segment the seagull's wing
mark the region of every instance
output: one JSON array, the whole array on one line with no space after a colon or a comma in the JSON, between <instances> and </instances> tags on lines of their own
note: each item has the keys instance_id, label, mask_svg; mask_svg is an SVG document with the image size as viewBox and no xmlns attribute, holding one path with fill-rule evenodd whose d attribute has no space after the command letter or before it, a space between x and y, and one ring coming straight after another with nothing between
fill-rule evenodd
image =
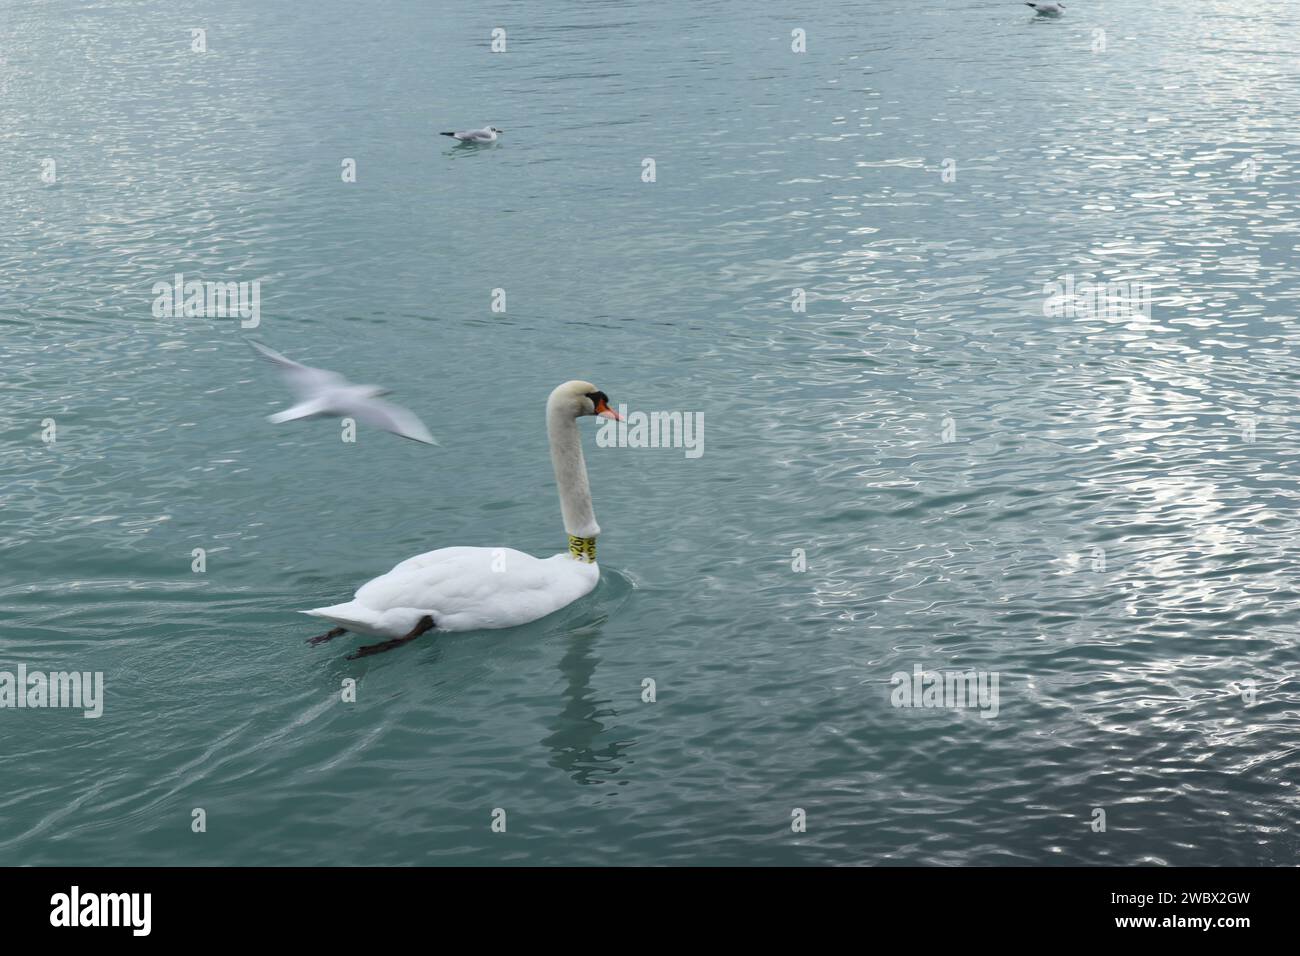
<instances>
[{"instance_id":1,"label":"seagull's wing","mask_svg":"<svg viewBox=\"0 0 1300 956\"><path fill-rule=\"evenodd\" d=\"M436 441L416 415L405 408L375 399L363 398L350 401L342 412L365 424L374 426L422 443L437 445Z\"/></svg>"},{"instance_id":2,"label":"seagull's wing","mask_svg":"<svg viewBox=\"0 0 1300 956\"><path fill-rule=\"evenodd\" d=\"M289 359L281 354L257 341L249 339L249 344L261 354L273 363L284 377L288 385L300 398L307 399L317 395L326 388L346 384L346 380L341 376L331 371L307 366Z\"/></svg>"},{"instance_id":3,"label":"seagull's wing","mask_svg":"<svg viewBox=\"0 0 1300 956\"><path fill-rule=\"evenodd\" d=\"M284 368L303 369L307 367L288 358L258 341L252 339L248 339L248 344L265 357L277 365Z\"/></svg>"},{"instance_id":4,"label":"seagull's wing","mask_svg":"<svg viewBox=\"0 0 1300 956\"><path fill-rule=\"evenodd\" d=\"M312 399L294 405L283 411L268 416L268 421L277 424L285 422L327 414L329 408L324 400Z\"/></svg>"}]
</instances>

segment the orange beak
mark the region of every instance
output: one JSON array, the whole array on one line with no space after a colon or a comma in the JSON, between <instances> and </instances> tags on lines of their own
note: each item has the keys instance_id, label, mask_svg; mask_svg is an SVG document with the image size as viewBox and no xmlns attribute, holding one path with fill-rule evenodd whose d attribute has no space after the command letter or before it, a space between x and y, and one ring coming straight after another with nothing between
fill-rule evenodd
<instances>
[{"instance_id":1,"label":"orange beak","mask_svg":"<svg viewBox=\"0 0 1300 956\"><path fill-rule=\"evenodd\" d=\"M624 420L617 412L610 408L604 399L599 399L596 404L594 413L598 416L618 421Z\"/></svg>"}]
</instances>

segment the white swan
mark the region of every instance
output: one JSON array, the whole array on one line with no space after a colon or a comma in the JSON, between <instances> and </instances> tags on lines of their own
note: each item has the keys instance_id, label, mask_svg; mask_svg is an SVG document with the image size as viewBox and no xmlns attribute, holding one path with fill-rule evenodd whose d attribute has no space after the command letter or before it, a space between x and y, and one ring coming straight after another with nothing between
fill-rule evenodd
<instances>
[{"instance_id":1,"label":"white swan","mask_svg":"<svg viewBox=\"0 0 1300 956\"><path fill-rule=\"evenodd\" d=\"M1024 3L1035 10L1037 14L1045 16L1059 16L1065 11L1065 4L1060 2L1026 2Z\"/></svg>"},{"instance_id":2,"label":"white swan","mask_svg":"<svg viewBox=\"0 0 1300 956\"><path fill-rule=\"evenodd\" d=\"M600 578L594 550L600 529L595 519L577 422L578 417L593 415L619 420L620 416L610 408L607 395L588 382L574 380L556 387L549 396L546 409L546 424L564 523L569 536L569 552L542 559L508 548L449 547L409 558L357 590L351 602L300 612L333 621L337 627L307 642L316 645L350 631L391 638L385 642L360 647L349 659L390 650L430 630L455 631L510 627L536 620L562 608L592 591Z\"/></svg>"}]
</instances>

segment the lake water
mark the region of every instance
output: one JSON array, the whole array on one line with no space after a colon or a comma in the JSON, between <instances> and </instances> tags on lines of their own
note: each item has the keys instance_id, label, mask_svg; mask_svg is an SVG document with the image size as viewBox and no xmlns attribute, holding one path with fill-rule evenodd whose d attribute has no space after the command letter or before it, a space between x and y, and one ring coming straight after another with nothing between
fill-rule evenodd
<instances>
[{"instance_id":1,"label":"lake water","mask_svg":"<svg viewBox=\"0 0 1300 956\"><path fill-rule=\"evenodd\" d=\"M319 3L0 2L0 9L0 670L104 672L103 716L66 709L0 709L0 864L1290 864L1300 860L1298 614L1297 308L1300 303L1300 13L1283 1L1078 0L1051 22L1012 1L817 3ZM599 590L557 615L516 630L425 637L389 654L348 662L356 637L308 648L320 624L295 612L339 600L404 557L447 545L505 545L544 555L566 547L542 423L547 392L566 378L588 378L630 410L703 413L704 449L598 447L594 421L581 423L601 536ZM288 393L242 339L254 335L294 358L393 388L442 443L429 448L366 428L344 443L338 421L268 425ZM154 317L154 286L177 275L261 284L257 328L234 317ZM997 678L996 707L896 707L917 668ZM1080 293L1101 282L1149 309L1054 297L1053 282ZM494 147L458 147L437 132L492 124L506 131Z\"/></svg>"}]
</instances>

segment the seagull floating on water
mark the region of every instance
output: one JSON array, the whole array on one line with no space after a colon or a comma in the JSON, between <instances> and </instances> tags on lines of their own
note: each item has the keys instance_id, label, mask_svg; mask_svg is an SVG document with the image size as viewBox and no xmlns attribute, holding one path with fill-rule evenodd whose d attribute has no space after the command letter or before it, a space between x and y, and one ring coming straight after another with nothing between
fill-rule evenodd
<instances>
[{"instance_id":1,"label":"seagull floating on water","mask_svg":"<svg viewBox=\"0 0 1300 956\"><path fill-rule=\"evenodd\" d=\"M1048 16L1058 16L1065 11L1065 4L1057 2L1029 2L1026 0L1025 5L1029 6L1035 10L1037 14Z\"/></svg>"},{"instance_id":2,"label":"seagull floating on water","mask_svg":"<svg viewBox=\"0 0 1300 956\"><path fill-rule=\"evenodd\" d=\"M378 396L388 394L389 390L378 386L353 384L337 373L300 364L258 342L249 340L250 344L277 367L298 402L281 412L268 416L268 421L277 424L294 420L323 417L348 417L422 443L438 444L420 419L407 409L378 400Z\"/></svg>"},{"instance_id":3,"label":"seagull floating on water","mask_svg":"<svg viewBox=\"0 0 1300 956\"><path fill-rule=\"evenodd\" d=\"M495 142L503 131L490 125L481 129L458 131L443 131L440 135L451 137L463 143L484 143Z\"/></svg>"}]
</instances>

